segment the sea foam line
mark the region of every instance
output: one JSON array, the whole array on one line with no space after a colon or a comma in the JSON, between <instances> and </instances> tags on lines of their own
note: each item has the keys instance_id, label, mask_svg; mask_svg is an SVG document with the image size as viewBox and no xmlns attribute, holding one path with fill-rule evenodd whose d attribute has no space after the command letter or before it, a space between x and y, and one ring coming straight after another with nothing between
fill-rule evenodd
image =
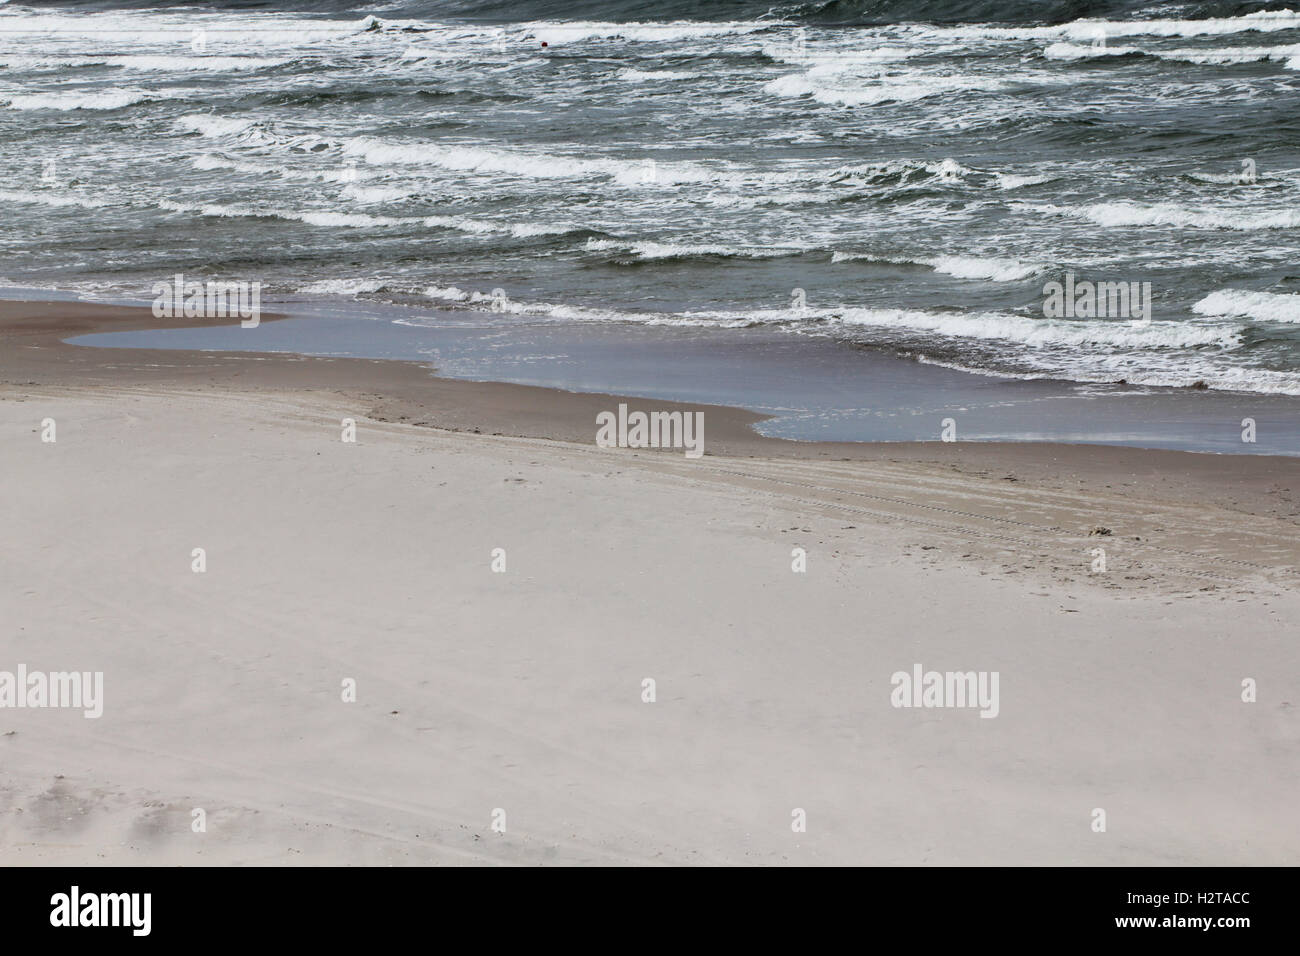
<instances>
[{"instance_id":1,"label":"sea foam line","mask_svg":"<svg viewBox=\"0 0 1300 956\"><path fill-rule=\"evenodd\" d=\"M1224 289L1209 294L1192 306L1192 311L1198 314L1210 316L1239 317L1287 323L1300 323L1300 295L1229 289Z\"/></svg>"},{"instance_id":2,"label":"sea foam line","mask_svg":"<svg viewBox=\"0 0 1300 956\"><path fill-rule=\"evenodd\" d=\"M1207 229L1246 231L1295 228L1300 226L1300 210L1254 210L1247 208L1198 209L1172 203L1145 204L1130 202L1107 202L1081 206L1063 207L1048 205L1030 208L1041 212L1061 214L1088 219L1103 226L1116 227L1129 227L1155 225Z\"/></svg>"},{"instance_id":3,"label":"sea foam line","mask_svg":"<svg viewBox=\"0 0 1300 956\"><path fill-rule=\"evenodd\" d=\"M1009 39L1026 40L1059 38L1090 41L1100 34L1108 38L1138 36L1175 37L1218 36L1244 32L1273 32L1300 28L1300 13L1288 9L1251 13L1235 17L1182 20L1178 19L1115 20L1081 19L1063 25L1031 27L960 26L954 27L920 27L921 31L931 35L972 39Z\"/></svg>"},{"instance_id":4,"label":"sea foam line","mask_svg":"<svg viewBox=\"0 0 1300 956\"><path fill-rule=\"evenodd\" d=\"M1039 273L1046 267L1041 265L1024 263L1014 259L952 255L924 258L896 258L882 257L869 253L849 253L836 251L832 256L832 263L851 261L863 261L902 265L922 265L930 267L936 272L960 278L981 279L1000 282L1017 281Z\"/></svg>"}]
</instances>

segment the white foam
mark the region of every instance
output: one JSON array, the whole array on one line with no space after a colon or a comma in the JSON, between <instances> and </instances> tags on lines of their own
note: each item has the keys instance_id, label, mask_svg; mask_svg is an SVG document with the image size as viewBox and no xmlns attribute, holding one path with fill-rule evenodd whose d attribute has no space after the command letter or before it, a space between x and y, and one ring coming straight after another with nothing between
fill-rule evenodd
<instances>
[{"instance_id":1,"label":"white foam","mask_svg":"<svg viewBox=\"0 0 1300 956\"><path fill-rule=\"evenodd\" d=\"M1160 59L1206 65L1220 65L1270 61L1286 62L1288 68L1295 69L1294 61L1300 54L1300 44L1272 47L1238 47L1203 49L1190 48L1168 49L1113 46L1102 47L1064 42L1052 43L1043 50L1044 54L1048 59L1074 60L1137 54Z\"/></svg>"},{"instance_id":2,"label":"white foam","mask_svg":"<svg viewBox=\"0 0 1300 956\"><path fill-rule=\"evenodd\" d=\"M541 319L598 323L616 321L656 326L734 328L764 324L799 329L831 326L872 327L973 342L1009 343L1019 348L1010 358L1038 371L1010 373L929 359L920 360L988 375L1036 378L1047 376L1083 382L1111 382L1123 377L1133 384L1187 387L1198 380L1215 389L1281 394L1300 394L1300 374L1224 364L1221 355L1241 344L1240 328L1220 323L1174 322L1135 323L1117 320L1052 320L1002 313L973 313L849 307L829 310L783 309L679 312L623 312L565 304L517 301L485 292L433 285L416 292L426 298L457 307ZM392 287L385 280L374 279L322 280L298 290L305 293L355 295ZM442 321L429 317L395 319L401 325L424 326ZM1186 349L1200 347L1218 348L1189 358Z\"/></svg>"},{"instance_id":3,"label":"white foam","mask_svg":"<svg viewBox=\"0 0 1300 956\"><path fill-rule=\"evenodd\" d=\"M389 142L369 137L360 137L344 142L344 154L358 156L370 165L426 165L461 171L499 173L535 178L579 178L583 176L606 175L607 171L599 164L575 158L565 159L537 154L488 149L474 146L436 146L429 144L406 144Z\"/></svg>"},{"instance_id":4,"label":"white foam","mask_svg":"<svg viewBox=\"0 0 1300 956\"><path fill-rule=\"evenodd\" d=\"M1300 45L1293 44L1288 46L1253 48L1228 48L1203 50L1193 49L1161 50L1147 51L1152 55L1165 59L1212 65L1233 64L1249 62L1277 61L1283 62L1291 69L1296 69L1294 58L1300 55Z\"/></svg>"},{"instance_id":5,"label":"white foam","mask_svg":"<svg viewBox=\"0 0 1300 956\"><path fill-rule=\"evenodd\" d=\"M1114 20L1082 19L1065 24L1050 26L1005 28L979 25L967 26L923 28L925 32L933 35L971 39L1006 39L1033 40L1059 38L1089 42L1100 34L1106 38L1140 36L1176 37L1216 36L1245 32L1272 32L1300 28L1300 13L1289 10L1258 12L1235 17L1185 20L1176 19Z\"/></svg>"},{"instance_id":6,"label":"white foam","mask_svg":"<svg viewBox=\"0 0 1300 956\"><path fill-rule=\"evenodd\" d=\"M187 114L176 119L176 124L182 128L211 138L235 136L254 130L256 123L252 120L206 114Z\"/></svg>"},{"instance_id":7,"label":"white foam","mask_svg":"<svg viewBox=\"0 0 1300 956\"><path fill-rule=\"evenodd\" d=\"M619 40L642 43L674 43L732 35L743 35L769 29L772 24L749 22L722 22L674 21L658 23L635 22L621 23L590 21L568 21L564 22L538 21L525 24L523 30L539 44L545 42L549 47L595 40Z\"/></svg>"},{"instance_id":8,"label":"white foam","mask_svg":"<svg viewBox=\"0 0 1300 956\"><path fill-rule=\"evenodd\" d=\"M1300 210L1257 210L1242 208L1198 209L1171 203L1143 204L1128 202L1109 202L1076 207L1044 207L1045 210L1063 212L1088 219L1103 226L1118 227L1153 225L1243 231L1300 228Z\"/></svg>"},{"instance_id":9,"label":"white foam","mask_svg":"<svg viewBox=\"0 0 1300 956\"><path fill-rule=\"evenodd\" d=\"M1250 318L1260 320L1288 323L1300 323L1300 295L1225 289L1211 293L1192 306L1192 311L1200 315Z\"/></svg>"},{"instance_id":10,"label":"white foam","mask_svg":"<svg viewBox=\"0 0 1300 956\"><path fill-rule=\"evenodd\" d=\"M1159 351L1215 345L1228 350L1240 343L1240 330L1234 325L1182 321L1141 323L1121 320L1060 320L991 312L978 313L848 307L833 309L704 310L675 313L654 312L630 313L543 302L503 301L486 292L467 292L455 287L430 286L421 293L426 297L482 307L501 312L583 320L613 320L655 325L683 325L721 327L736 327L763 324L799 326L814 321L851 326L868 326L939 335L947 338L1004 341L1035 349L1066 349L1085 346Z\"/></svg>"},{"instance_id":11,"label":"white foam","mask_svg":"<svg viewBox=\"0 0 1300 956\"><path fill-rule=\"evenodd\" d=\"M101 208L109 204L107 202L84 196L70 195L65 192L12 190L0 189L0 201L42 205L59 208L68 207L91 208Z\"/></svg>"},{"instance_id":12,"label":"white foam","mask_svg":"<svg viewBox=\"0 0 1300 956\"><path fill-rule=\"evenodd\" d=\"M967 75L955 76L942 76L918 74L908 74L900 76L884 76L864 81L853 87L829 85L807 74L791 74L768 82L763 88L769 93L786 98L797 98L807 96L817 102L828 105L863 106L890 102L907 103L942 94L949 94L967 91L990 91L1003 88L1008 81L1000 78Z\"/></svg>"},{"instance_id":13,"label":"white foam","mask_svg":"<svg viewBox=\"0 0 1300 956\"><path fill-rule=\"evenodd\" d=\"M217 218L270 218L302 222L313 225L347 227L369 227L399 225L409 220L390 217L377 217L360 214L345 214L321 211L298 211L280 208L272 208L215 204L196 205L179 203L171 200L160 200L158 206L165 210Z\"/></svg>"},{"instance_id":14,"label":"white foam","mask_svg":"<svg viewBox=\"0 0 1300 956\"><path fill-rule=\"evenodd\" d=\"M299 221L311 225L331 227L376 227L402 225L406 220L395 217L379 217L360 214L352 214L327 211L298 211L278 209L262 213L255 209L244 208L240 209L218 206L204 206L202 212L206 215L234 216L267 215L282 219Z\"/></svg>"},{"instance_id":15,"label":"white foam","mask_svg":"<svg viewBox=\"0 0 1300 956\"><path fill-rule=\"evenodd\" d=\"M1260 180L1268 177L1259 174L1254 178L1250 178L1244 170L1241 172L1225 174L1192 172L1188 175L1192 178L1207 183L1233 185L1255 184Z\"/></svg>"},{"instance_id":16,"label":"white foam","mask_svg":"<svg viewBox=\"0 0 1300 956\"><path fill-rule=\"evenodd\" d=\"M534 316L573 321L597 321L624 320L628 318L626 314L580 306L542 302L524 302L508 298L502 299L493 294L477 291L463 293L454 287L445 289L435 286L424 293L446 301L461 301L506 314ZM454 293L462 293L458 298Z\"/></svg>"},{"instance_id":17,"label":"white foam","mask_svg":"<svg viewBox=\"0 0 1300 956\"><path fill-rule=\"evenodd\" d=\"M568 233L581 231L583 227L572 224L553 224L532 222L530 223L514 223L509 226L510 235L517 238L525 238L548 235L563 235Z\"/></svg>"},{"instance_id":18,"label":"white foam","mask_svg":"<svg viewBox=\"0 0 1300 956\"><path fill-rule=\"evenodd\" d=\"M430 286L421 292L426 298L438 299L446 301L466 301L470 299L471 294L454 286L450 287Z\"/></svg>"},{"instance_id":19,"label":"white foam","mask_svg":"<svg viewBox=\"0 0 1300 956\"><path fill-rule=\"evenodd\" d=\"M373 190L355 184L356 180L369 178L371 173L354 165L319 169L297 169L281 164L252 162L244 160L237 161L215 153L203 153L193 158L191 162L196 170L233 170L260 176L274 175L286 179L347 184L340 194L364 203L380 195L384 187L377 187ZM393 187L392 192L393 197L415 195L419 188L400 189Z\"/></svg>"},{"instance_id":20,"label":"white foam","mask_svg":"<svg viewBox=\"0 0 1300 956\"><path fill-rule=\"evenodd\" d=\"M329 279L312 282L298 288L297 292L304 294L339 295L353 295L376 292L385 287L385 281L380 279Z\"/></svg>"},{"instance_id":21,"label":"white foam","mask_svg":"<svg viewBox=\"0 0 1300 956\"><path fill-rule=\"evenodd\" d=\"M908 264L912 265L919 264L913 260L907 259L882 257L869 253L854 253L835 251L832 255L831 264L853 261L863 261L890 264Z\"/></svg>"},{"instance_id":22,"label":"white foam","mask_svg":"<svg viewBox=\"0 0 1300 956\"><path fill-rule=\"evenodd\" d=\"M279 207L243 206L216 204L184 204L162 199L158 204L161 209L217 218L272 218L324 227L352 228L413 227L444 228L477 235L504 234L519 238L526 238L541 235L559 235L582 230L582 226L556 223L522 223L492 222L452 216L416 216L398 217L316 210L296 210Z\"/></svg>"},{"instance_id":23,"label":"white foam","mask_svg":"<svg viewBox=\"0 0 1300 956\"><path fill-rule=\"evenodd\" d=\"M1021 280L1042 271L1043 266L1023 263L1013 259L950 255L930 258L884 258L868 253L853 253L835 252L832 256L832 263L851 261L868 261L904 265L927 265L936 272L960 278L981 279L1000 282Z\"/></svg>"},{"instance_id":24,"label":"white foam","mask_svg":"<svg viewBox=\"0 0 1300 956\"><path fill-rule=\"evenodd\" d=\"M706 75L698 72L666 70L646 71L628 68L620 70L615 76L616 79L628 82L648 82L671 81L696 79Z\"/></svg>"},{"instance_id":25,"label":"white foam","mask_svg":"<svg viewBox=\"0 0 1300 956\"><path fill-rule=\"evenodd\" d=\"M1202 368L1196 368L1190 373L1169 373L1160 377L1163 381L1153 381L1152 384L1171 384L1185 387L1199 381L1211 389L1218 390L1291 395L1300 395L1300 374L1267 369L1235 367ZM1143 376L1139 374L1131 378L1141 385Z\"/></svg>"},{"instance_id":26,"label":"white foam","mask_svg":"<svg viewBox=\"0 0 1300 956\"><path fill-rule=\"evenodd\" d=\"M843 324L873 326L936 334L952 338L1006 341L1029 347L1095 346L1148 349L1186 348L1200 346L1234 347L1240 340L1239 330L1218 325L1208 326L1185 322L1153 322L1146 324L1112 320L1068 320L1042 319L1003 313L956 313L895 309L847 308L836 319Z\"/></svg>"},{"instance_id":27,"label":"white foam","mask_svg":"<svg viewBox=\"0 0 1300 956\"><path fill-rule=\"evenodd\" d=\"M1017 281L1041 272L1042 266L1027 264L1011 259L974 257L966 256L942 256L937 258L922 260L925 264L931 265L937 272L960 278L984 279L995 281Z\"/></svg>"},{"instance_id":28,"label":"white foam","mask_svg":"<svg viewBox=\"0 0 1300 956\"><path fill-rule=\"evenodd\" d=\"M422 297L447 303L456 303L481 311L489 310L498 313L579 322L624 322L654 325L678 325L738 327L765 321L793 321L807 316L808 312L781 310L753 313L727 312L673 313L651 312L625 312L561 303L520 301L477 290L467 291L454 286L431 285L418 292ZM428 324L417 319L408 320L398 319L396 324L417 325Z\"/></svg>"},{"instance_id":29,"label":"white foam","mask_svg":"<svg viewBox=\"0 0 1300 956\"><path fill-rule=\"evenodd\" d=\"M5 14L5 35L18 43L30 42L33 38L51 44L63 43L84 49L87 40L94 44L101 43L108 37L125 48L138 49L152 45L166 50L187 49L196 30L204 30L210 45L219 48L224 42L242 47L296 47L306 44L340 39L367 30L366 21L343 21L253 12L225 13L154 10L79 12L72 14L47 14L24 10Z\"/></svg>"},{"instance_id":30,"label":"white foam","mask_svg":"<svg viewBox=\"0 0 1300 956\"><path fill-rule=\"evenodd\" d=\"M155 91L119 89L115 88L95 91L79 91L63 93L18 93L0 92L0 104L9 109L20 110L49 110L62 111L85 110L114 110L144 102L170 98L181 95L178 91Z\"/></svg>"},{"instance_id":31,"label":"white foam","mask_svg":"<svg viewBox=\"0 0 1300 956\"><path fill-rule=\"evenodd\" d=\"M434 166L457 171L507 175L524 178L553 179L609 178L623 185L654 185L709 182L720 178L719 174L707 168L685 163L660 163L649 160L591 159L477 145L404 144L368 137L359 137L343 143L344 154L358 156L370 165L413 165Z\"/></svg>"},{"instance_id":32,"label":"white foam","mask_svg":"<svg viewBox=\"0 0 1300 956\"><path fill-rule=\"evenodd\" d=\"M1031 353L1025 357L1027 365L1040 370L1032 373L1012 373L975 366L968 363L937 360L923 355L918 356L919 362L987 376L1026 379L1056 378L1083 383L1113 384L1122 377L1129 385L1184 388L1200 383L1212 390L1234 391L1269 394L1300 395L1300 374L1264 369L1226 365L1202 359L1191 359L1175 353L1158 361L1150 352L1137 357L1125 352L1092 356L1082 364L1057 361L1048 353Z\"/></svg>"},{"instance_id":33,"label":"white foam","mask_svg":"<svg viewBox=\"0 0 1300 956\"><path fill-rule=\"evenodd\" d=\"M1054 180L1056 177L1050 174L1027 175L1004 173L996 173L998 189L1011 190L1033 185L1037 185Z\"/></svg>"},{"instance_id":34,"label":"white foam","mask_svg":"<svg viewBox=\"0 0 1300 956\"><path fill-rule=\"evenodd\" d=\"M744 258L775 258L797 254L804 250L766 247L739 247L723 245L668 243L649 241L632 242L596 239L592 238L587 241L585 248L589 251L608 251L629 253L646 260L710 256Z\"/></svg>"},{"instance_id":35,"label":"white foam","mask_svg":"<svg viewBox=\"0 0 1300 956\"><path fill-rule=\"evenodd\" d=\"M919 56L950 52L957 47L942 47L934 44L920 45L883 45L871 47L857 43L836 45L832 42L805 42L802 46L791 43L766 43L761 48L763 54L776 61L804 67L811 71L846 72L875 68L882 64L895 63Z\"/></svg>"},{"instance_id":36,"label":"white foam","mask_svg":"<svg viewBox=\"0 0 1300 956\"><path fill-rule=\"evenodd\" d=\"M14 70L58 69L103 66L142 72L231 72L256 70L290 63L290 57L263 57L248 55L213 55L104 54L77 56L0 56L0 66Z\"/></svg>"},{"instance_id":37,"label":"white foam","mask_svg":"<svg viewBox=\"0 0 1300 956\"><path fill-rule=\"evenodd\" d=\"M912 173L923 173L951 180L961 179L978 172L961 164L952 158L946 158L941 161L888 160L854 166L841 166L822 177L831 182L840 182L852 180L862 181L868 184L883 178L896 176L905 181Z\"/></svg>"},{"instance_id":38,"label":"white foam","mask_svg":"<svg viewBox=\"0 0 1300 956\"><path fill-rule=\"evenodd\" d=\"M1049 59L1066 60L1072 60L1119 56L1143 53L1138 47L1105 47L1064 42L1059 42L1048 45L1042 53Z\"/></svg>"}]
</instances>

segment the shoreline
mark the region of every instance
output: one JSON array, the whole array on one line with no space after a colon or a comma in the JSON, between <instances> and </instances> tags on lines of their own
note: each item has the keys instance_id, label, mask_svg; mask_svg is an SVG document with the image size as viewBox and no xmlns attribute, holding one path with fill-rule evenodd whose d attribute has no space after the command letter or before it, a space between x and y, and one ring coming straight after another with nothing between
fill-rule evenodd
<instances>
[{"instance_id":1,"label":"shoreline","mask_svg":"<svg viewBox=\"0 0 1300 956\"><path fill-rule=\"evenodd\" d=\"M339 410L338 416L459 433L549 442L596 451L597 415L626 402L630 408L705 414L704 458L686 460L681 449L614 449L659 470L674 469L698 476L713 466L736 473L729 478L786 492L795 483L821 505L846 509L881 506L888 520L925 524L926 511L967 516L947 523L952 533L995 541L1019 524L1034 530L1029 537L1052 542L1046 552L1033 542L1020 544L1060 570L1063 556L1116 532L1134 552L1155 549L1146 562L1173 587L1201 578L1233 580L1278 570L1284 582L1300 572L1300 458L1258 455L1223 455L1118 446L959 441L877 443L796 441L759 435L751 427L765 416L745 409L439 377L425 364L403 360L313 357L287 353L102 348L67 344L69 336L158 326L150 311L139 307L0 300L0 397L11 399L57 391L240 394L276 399L301 397ZM1212 535L1198 533L1183 509L1172 537L1159 518L1177 504L1231 519ZM827 483L762 475L789 466L846 470ZM212 320L182 318L176 323L199 328ZM261 321L274 324L287 316L267 313ZM1271 559L1256 559L1262 541Z\"/></svg>"},{"instance_id":2,"label":"shoreline","mask_svg":"<svg viewBox=\"0 0 1300 956\"><path fill-rule=\"evenodd\" d=\"M1001 471L995 479L1105 485L1117 482L1135 489L1154 480L1164 483L1163 493L1222 499L1226 493L1241 512L1289 519L1300 528L1300 458L1257 454L1231 455L1084 443L962 441L864 442L801 441L760 435L751 427L769 417L743 408L642 398L614 393L568 391L547 387L440 377L428 364L404 360L315 357L291 353L204 351L93 347L68 344L64 339L98 333L156 330L159 322L147 308L81 302L0 299L0 387L71 386L231 387L244 389L341 392L364 404L364 413L375 419L458 431L594 445L597 415L626 402L630 407L706 414L705 457L756 458L905 463L946 468L977 478ZM167 327L200 328L214 324L209 319L175 319ZM283 313L263 313L263 324L290 318Z\"/></svg>"},{"instance_id":3,"label":"shoreline","mask_svg":"<svg viewBox=\"0 0 1300 956\"><path fill-rule=\"evenodd\" d=\"M322 357L402 360L436 365L441 379L510 384L746 410L767 417L752 426L760 436L806 442L857 444L933 443L950 418L962 442L1081 444L1250 455L1300 456L1300 396L1065 380L972 370L917 355L856 346L822 335L800 335L761 326L715 329L627 323L572 323L434 309L430 312L372 302L354 302L349 308L308 302L284 305L287 316L254 332L215 323L76 336L68 344L123 349L163 349L171 351L244 352L254 335L258 354L293 353ZM1242 441L1245 418L1257 424L1254 441Z\"/></svg>"}]
</instances>

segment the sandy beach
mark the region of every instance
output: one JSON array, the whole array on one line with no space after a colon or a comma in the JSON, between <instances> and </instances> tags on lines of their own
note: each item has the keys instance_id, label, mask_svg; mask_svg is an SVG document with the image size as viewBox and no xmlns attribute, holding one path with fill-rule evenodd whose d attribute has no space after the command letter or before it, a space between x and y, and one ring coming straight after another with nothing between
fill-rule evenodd
<instances>
[{"instance_id":1,"label":"sandy beach","mask_svg":"<svg viewBox=\"0 0 1300 956\"><path fill-rule=\"evenodd\" d=\"M2 670L103 672L102 717L70 709L0 708L0 860L7 864L1286 864L1300 848L1291 819L1300 788L1297 645L1300 461L1097 447L953 443L870 446L786 442L754 436L752 412L691 405L707 419L706 456L595 446L595 414L635 399L440 379L416 363L80 348L60 342L82 332L151 327L148 311L46 302L0 305L0 430L6 465ZM999 675L994 719L971 707L895 707L892 675L917 668ZM341 441L344 418L355 421L356 442Z\"/></svg>"}]
</instances>

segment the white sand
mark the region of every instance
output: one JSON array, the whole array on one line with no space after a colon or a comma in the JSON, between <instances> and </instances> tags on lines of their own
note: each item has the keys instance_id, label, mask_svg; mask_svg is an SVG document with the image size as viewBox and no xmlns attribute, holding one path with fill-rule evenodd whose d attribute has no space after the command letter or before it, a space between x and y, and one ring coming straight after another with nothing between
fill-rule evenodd
<instances>
[{"instance_id":1,"label":"white sand","mask_svg":"<svg viewBox=\"0 0 1300 956\"><path fill-rule=\"evenodd\" d=\"M1235 580L1210 593L1160 573L1153 560L1122 589L1088 578L1085 540L1038 541L1057 566L1011 542L975 542L953 529L979 521L866 499L840 510L807 485L881 488L978 511L957 477L894 477L877 466L680 459L368 422L344 401L235 394L28 390L26 401L0 400L4 471L0 667L105 672L104 717L93 721L71 710L0 709L0 863L950 863L1291 864L1300 850L1298 593ZM889 676L918 662L928 669L999 671L1001 713L891 707ZM1031 520L1048 507L1082 512L1078 498L1011 487L983 510ZM1149 522L1189 534L1175 505ZM792 485L715 474L719 468L782 477ZM342 417L358 418L358 444L339 441ZM58 444L40 442L42 418L58 420ZM791 573L793 546L808 549L808 573ZM1240 701L1245 677L1259 680L1258 703ZM491 549L507 550L507 573L491 572ZM190 571L194 547L207 549L207 573ZM191 832L191 809L206 809L207 833ZM792 809L807 810L807 833L791 832ZM357 680L358 702L341 701L343 679ZM1091 831L1093 808L1106 809L1107 832ZM657 701L641 702L642 679L657 681ZM506 810L506 833L491 831L493 808Z\"/></svg>"}]
</instances>

